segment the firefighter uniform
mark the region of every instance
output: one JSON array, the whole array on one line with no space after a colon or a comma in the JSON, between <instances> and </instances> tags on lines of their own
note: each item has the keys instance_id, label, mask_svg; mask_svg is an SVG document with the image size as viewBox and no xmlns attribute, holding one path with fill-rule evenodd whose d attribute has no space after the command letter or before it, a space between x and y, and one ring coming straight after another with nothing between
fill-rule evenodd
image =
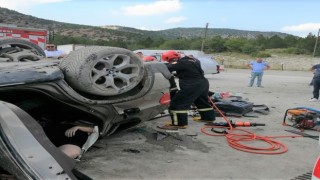
<instances>
[{"instance_id":1,"label":"firefighter uniform","mask_svg":"<svg viewBox=\"0 0 320 180\"><path fill-rule=\"evenodd\" d=\"M178 91L177 84L176 85L174 74L173 76L171 72L171 76L169 80L168 78L170 85L170 90L169 88L170 94L170 98L172 99L173 97L177 92ZM168 68L168 65L170 65L169 63L165 63L165 64Z\"/></svg>"},{"instance_id":2,"label":"firefighter uniform","mask_svg":"<svg viewBox=\"0 0 320 180\"><path fill-rule=\"evenodd\" d=\"M188 111L193 103L197 108L203 121L211 121L215 120L215 114L213 109L209 102L208 98L209 84L208 80L204 77L204 73L201 67L200 61L194 58L186 56L178 60L177 63L167 65L170 72L176 71L179 82L180 91L177 92L171 99L170 105L169 109L172 120L172 126L183 126L188 125Z\"/></svg>"}]
</instances>

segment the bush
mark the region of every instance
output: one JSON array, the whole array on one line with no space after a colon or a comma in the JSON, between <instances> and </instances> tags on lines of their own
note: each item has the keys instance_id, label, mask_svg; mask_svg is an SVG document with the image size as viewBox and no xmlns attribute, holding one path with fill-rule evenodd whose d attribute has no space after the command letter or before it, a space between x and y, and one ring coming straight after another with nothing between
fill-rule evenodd
<instances>
[{"instance_id":1,"label":"bush","mask_svg":"<svg viewBox=\"0 0 320 180\"><path fill-rule=\"evenodd\" d=\"M241 48L241 52L247 54L259 53L258 52L258 47L257 49L254 45L250 44L244 44Z\"/></svg>"},{"instance_id":2,"label":"bush","mask_svg":"<svg viewBox=\"0 0 320 180\"><path fill-rule=\"evenodd\" d=\"M288 47L285 51L286 53L293 54L308 54L307 50L305 49L291 47L289 49Z\"/></svg>"},{"instance_id":3,"label":"bush","mask_svg":"<svg viewBox=\"0 0 320 180\"><path fill-rule=\"evenodd\" d=\"M233 52L241 52L241 47L243 47L246 43L246 39L242 38L229 38L231 39L227 39L224 44L224 45L228 51Z\"/></svg>"},{"instance_id":4,"label":"bush","mask_svg":"<svg viewBox=\"0 0 320 180\"><path fill-rule=\"evenodd\" d=\"M171 49L180 50L189 49L189 43L186 42L186 40L172 40L164 42L162 45L161 44L159 48L162 49Z\"/></svg>"}]
</instances>

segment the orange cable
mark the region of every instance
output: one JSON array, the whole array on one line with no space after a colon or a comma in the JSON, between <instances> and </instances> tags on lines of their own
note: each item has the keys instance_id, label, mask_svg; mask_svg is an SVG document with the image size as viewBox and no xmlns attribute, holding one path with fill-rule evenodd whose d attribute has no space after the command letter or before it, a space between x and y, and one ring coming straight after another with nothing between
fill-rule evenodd
<instances>
[{"instance_id":1,"label":"orange cable","mask_svg":"<svg viewBox=\"0 0 320 180\"><path fill-rule=\"evenodd\" d=\"M207 135L212 136L225 136L229 145L230 146L235 149L246 152L258 154L266 154L270 155L277 154L281 154L287 152L288 150L287 146L278 141L274 140L274 138L284 138L291 137L289 138L304 137L299 135L291 136L259 136L252 132L247 130L245 130L238 128L233 128L229 119L225 116L223 114L219 109L213 102L209 96L209 101L211 102L214 107L229 125L229 127L213 126L205 126L201 128L201 132ZM210 133L205 130L211 128L209 129L216 128L220 128L229 129L228 134L222 134ZM247 143L251 141L260 141L268 145L264 148L258 147L245 145L245 143ZM237 132L239 133L234 133Z\"/></svg>"}]
</instances>

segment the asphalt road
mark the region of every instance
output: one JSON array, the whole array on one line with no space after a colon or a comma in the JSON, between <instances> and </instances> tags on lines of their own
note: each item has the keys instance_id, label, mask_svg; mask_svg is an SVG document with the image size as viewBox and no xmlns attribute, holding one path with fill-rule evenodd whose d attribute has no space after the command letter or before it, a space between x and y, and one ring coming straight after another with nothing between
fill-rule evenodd
<instances>
[{"instance_id":1,"label":"asphalt road","mask_svg":"<svg viewBox=\"0 0 320 180\"><path fill-rule=\"evenodd\" d=\"M81 162L77 164L77 169L95 179L286 179L291 179L312 171L315 161L319 154L319 141L308 137L298 138L287 137L274 139L287 147L288 151L282 154L271 155L250 153L237 150L229 146L224 136L209 136L201 132L204 123L192 121L191 116L188 128L177 133L161 134L156 126L169 120L168 115L154 120L146 122L136 127L100 140L84 156ZM312 77L312 72L288 71L266 71L262 81L264 88L252 87L247 87L249 75L249 70L228 69L218 75L208 75L211 90L215 92L229 92L247 99L255 104L266 104L270 109L269 115L258 114L258 117L228 117L234 121L247 121L267 124L266 126L256 127L246 127L241 129L249 130L259 136L293 136L297 135L284 130L298 130L287 126L281 126L286 109L298 107L309 107L319 109L320 102L307 102L312 96L312 87L308 85ZM264 148L269 146L260 141L253 141L248 145ZM318 136L320 132L307 130L303 132L311 135ZM224 122L222 118L218 117L217 122Z\"/></svg>"}]
</instances>

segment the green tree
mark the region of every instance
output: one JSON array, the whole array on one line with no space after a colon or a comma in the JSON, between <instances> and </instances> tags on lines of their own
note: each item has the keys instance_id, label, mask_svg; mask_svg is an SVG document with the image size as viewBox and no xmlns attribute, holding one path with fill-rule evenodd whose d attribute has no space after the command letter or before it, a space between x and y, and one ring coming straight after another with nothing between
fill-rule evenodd
<instances>
[{"instance_id":1,"label":"green tree","mask_svg":"<svg viewBox=\"0 0 320 180\"><path fill-rule=\"evenodd\" d=\"M300 38L297 44L297 48L303 49L309 54L311 54L313 52L315 43L316 41L316 36L311 33L310 32L306 38Z\"/></svg>"},{"instance_id":2,"label":"green tree","mask_svg":"<svg viewBox=\"0 0 320 180\"><path fill-rule=\"evenodd\" d=\"M240 48L242 53L247 54L251 54L259 52L259 50L256 46L249 42L246 43Z\"/></svg>"},{"instance_id":3,"label":"green tree","mask_svg":"<svg viewBox=\"0 0 320 180\"><path fill-rule=\"evenodd\" d=\"M173 40L169 40L163 43L160 47L160 49L170 49L181 50L190 49L189 46L190 48L188 41L184 39L177 39Z\"/></svg>"},{"instance_id":4,"label":"green tree","mask_svg":"<svg viewBox=\"0 0 320 180\"><path fill-rule=\"evenodd\" d=\"M251 40L252 43L258 50L263 51L266 49L266 45L268 41L269 40L262 35L260 33L257 37L256 35L256 38Z\"/></svg>"},{"instance_id":5,"label":"green tree","mask_svg":"<svg viewBox=\"0 0 320 180\"><path fill-rule=\"evenodd\" d=\"M190 45L190 49L195 50L201 50L202 42L202 40L200 39L193 39L192 41L191 39ZM205 45L207 44L205 41ZM204 46L206 47L208 46Z\"/></svg>"},{"instance_id":6,"label":"green tree","mask_svg":"<svg viewBox=\"0 0 320 180\"><path fill-rule=\"evenodd\" d=\"M283 39L280 37L276 35L275 35L271 37L268 41L266 45L266 48L270 49L275 48L286 48L287 46Z\"/></svg>"},{"instance_id":7,"label":"green tree","mask_svg":"<svg viewBox=\"0 0 320 180\"><path fill-rule=\"evenodd\" d=\"M268 40L262 35L260 33L257 37L256 35L255 42L255 44L260 47L264 47L265 49Z\"/></svg>"},{"instance_id":8,"label":"green tree","mask_svg":"<svg viewBox=\"0 0 320 180\"><path fill-rule=\"evenodd\" d=\"M243 38L230 38L226 40L224 44L224 45L228 51L233 52L241 52L241 47L245 44L246 44L247 39Z\"/></svg>"},{"instance_id":9,"label":"green tree","mask_svg":"<svg viewBox=\"0 0 320 180\"><path fill-rule=\"evenodd\" d=\"M155 49L160 47L162 43L163 44L165 41L165 39L161 37L159 38L155 38L153 42L152 47L155 48Z\"/></svg>"},{"instance_id":10,"label":"green tree","mask_svg":"<svg viewBox=\"0 0 320 180\"><path fill-rule=\"evenodd\" d=\"M292 35L288 35L290 36L286 36L284 39L284 43L285 42L287 47L296 47L298 40L298 38Z\"/></svg>"},{"instance_id":11,"label":"green tree","mask_svg":"<svg viewBox=\"0 0 320 180\"><path fill-rule=\"evenodd\" d=\"M224 44L226 40L224 39L220 36L216 36L211 39L207 41L207 45L210 52L221 52L226 51L227 48L224 45Z\"/></svg>"},{"instance_id":12,"label":"green tree","mask_svg":"<svg viewBox=\"0 0 320 180\"><path fill-rule=\"evenodd\" d=\"M139 44L145 47L145 48L149 48L153 43L154 42L152 38L149 36L148 37L140 39L140 41L138 41L138 45Z\"/></svg>"}]
</instances>

